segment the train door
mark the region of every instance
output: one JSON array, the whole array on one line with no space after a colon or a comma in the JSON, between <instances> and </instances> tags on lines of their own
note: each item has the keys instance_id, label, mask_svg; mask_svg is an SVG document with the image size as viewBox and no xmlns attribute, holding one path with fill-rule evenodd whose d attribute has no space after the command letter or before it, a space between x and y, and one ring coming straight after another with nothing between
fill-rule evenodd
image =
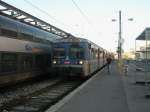
<instances>
[{"instance_id":1,"label":"train door","mask_svg":"<svg viewBox=\"0 0 150 112\"><path fill-rule=\"evenodd\" d=\"M84 76L86 76L90 75L91 71L90 69L91 67L90 61L91 59L91 44L90 43L86 43L84 47L84 57L85 55L83 66Z\"/></svg>"},{"instance_id":2,"label":"train door","mask_svg":"<svg viewBox=\"0 0 150 112\"><path fill-rule=\"evenodd\" d=\"M103 66L105 62L105 52L103 50Z\"/></svg>"},{"instance_id":3,"label":"train door","mask_svg":"<svg viewBox=\"0 0 150 112\"><path fill-rule=\"evenodd\" d=\"M101 60L100 55L101 57L101 52L99 48L98 50L98 68L100 68L101 64L100 66L101 62L100 63Z\"/></svg>"}]
</instances>

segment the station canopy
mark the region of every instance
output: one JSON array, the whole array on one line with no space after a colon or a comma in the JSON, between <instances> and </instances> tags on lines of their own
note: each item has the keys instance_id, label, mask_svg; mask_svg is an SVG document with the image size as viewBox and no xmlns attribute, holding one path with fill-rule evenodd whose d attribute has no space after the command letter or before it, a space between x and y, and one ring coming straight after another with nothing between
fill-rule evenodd
<instances>
[{"instance_id":1,"label":"station canopy","mask_svg":"<svg viewBox=\"0 0 150 112\"><path fill-rule=\"evenodd\" d=\"M147 28L135 39L138 40L150 40L150 27L148 28Z\"/></svg>"}]
</instances>

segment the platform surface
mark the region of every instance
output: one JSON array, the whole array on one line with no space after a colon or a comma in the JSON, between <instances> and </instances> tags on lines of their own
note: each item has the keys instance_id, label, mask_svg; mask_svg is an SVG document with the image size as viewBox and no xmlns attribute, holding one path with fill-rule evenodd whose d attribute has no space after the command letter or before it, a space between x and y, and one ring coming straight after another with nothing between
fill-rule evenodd
<instances>
[{"instance_id":1,"label":"platform surface","mask_svg":"<svg viewBox=\"0 0 150 112\"><path fill-rule=\"evenodd\" d=\"M141 85L135 84L135 72L134 72L132 64L129 64L129 69L127 73L127 74L120 72L116 63L112 63L110 67L110 72L107 71L107 68L105 68L92 78L90 82L81 89L72 97L64 104L60 107L58 109L56 108L55 112L150 112L150 99L147 99L144 97L146 88L148 88L143 85ZM46 111L49 112L51 111Z\"/></svg>"}]
</instances>

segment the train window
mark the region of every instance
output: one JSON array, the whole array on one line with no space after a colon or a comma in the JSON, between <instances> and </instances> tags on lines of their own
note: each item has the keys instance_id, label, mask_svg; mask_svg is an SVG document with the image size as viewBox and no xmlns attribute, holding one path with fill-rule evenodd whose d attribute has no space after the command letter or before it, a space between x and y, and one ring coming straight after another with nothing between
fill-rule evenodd
<instances>
[{"instance_id":1,"label":"train window","mask_svg":"<svg viewBox=\"0 0 150 112\"><path fill-rule=\"evenodd\" d=\"M1 29L1 35L11 37L17 37L17 32L6 29Z\"/></svg>"},{"instance_id":2,"label":"train window","mask_svg":"<svg viewBox=\"0 0 150 112\"><path fill-rule=\"evenodd\" d=\"M47 43L46 39L45 41L46 35L45 33L47 32L43 31L42 31L38 29L35 29L33 30L35 35L33 40L36 42L43 43Z\"/></svg>"},{"instance_id":3,"label":"train window","mask_svg":"<svg viewBox=\"0 0 150 112\"><path fill-rule=\"evenodd\" d=\"M49 42L47 40L35 37L34 37L33 41L35 42L42 43L49 44Z\"/></svg>"},{"instance_id":4,"label":"train window","mask_svg":"<svg viewBox=\"0 0 150 112\"><path fill-rule=\"evenodd\" d=\"M65 58L65 49L63 48L54 48L54 55L53 53L54 57L55 58Z\"/></svg>"},{"instance_id":5,"label":"train window","mask_svg":"<svg viewBox=\"0 0 150 112\"><path fill-rule=\"evenodd\" d=\"M26 26L27 25L22 25L21 30L21 35L23 39L28 40L33 40L33 36L32 27Z\"/></svg>"},{"instance_id":6,"label":"train window","mask_svg":"<svg viewBox=\"0 0 150 112\"><path fill-rule=\"evenodd\" d=\"M91 49L91 44L88 44L88 48Z\"/></svg>"},{"instance_id":7,"label":"train window","mask_svg":"<svg viewBox=\"0 0 150 112\"><path fill-rule=\"evenodd\" d=\"M81 47L72 47L70 48L69 57L72 59L83 59L84 57L84 49Z\"/></svg>"},{"instance_id":8,"label":"train window","mask_svg":"<svg viewBox=\"0 0 150 112\"><path fill-rule=\"evenodd\" d=\"M98 52L100 53L100 58L103 58L103 51Z\"/></svg>"},{"instance_id":9,"label":"train window","mask_svg":"<svg viewBox=\"0 0 150 112\"><path fill-rule=\"evenodd\" d=\"M23 39L28 40L33 40L33 39L32 35L27 34L23 33L21 34Z\"/></svg>"},{"instance_id":10,"label":"train window","mask_svg":"<svg viewBox=\"0 0 150 112\"><path fill-rule=\"evenodd\" d=\"M9 19L2 19L1 17L0 21L1 31L1 35L6 36L13 38L13 37L17 37L17 26L16 22L8 20Z\"/></svg>"},{"instance_id":11,"label":"train window","mask_svg":"<svg viewBox=\"0 0 150 112\"><path fill-rule=\"evenodd\" d=\"M95 54L97 59L99 58L98 52L95 53L97 54Z\"/></svg>"},{"instance_id":12,"label":"train window","mask_svg":"<svg viewBox=\"0 0 150 112\"><path fill-rule=\"evenodd\" d=\"M53 41L53 38L52 38L50 33L46 32L44 32L44 36L43 41L45 44L51 44L49 43ZM55 36L54 38L56 38Z\"/></svg>"},{"instance_id":13,"label":"train window","mask_svg":"<svg viewBox=\"0 0 150 112\"><path fill-rule=\"evenodd\" d=\"M36 37L42 39L46 38L45 37L45 35L43 31L38 30L34 33L36 33Z\"/></svg>"},{"instance_id":14,"label":"train window","mask_svg":"<svg viewBox=\"0 0 150 112\"><path fill-rule=\"evenodd\" d=\"M35 42L39 42L40 44L41 40L40 38L35 38L33 39Z\"/></svg>"},{"instance_id":15,"label":"train window","mask_svg":"<svg viewBox=\"0 0 150 112\"><path fill-rule=\"evenodd\" d=\"M91 58L94 59L95 59L95 49L93 47L91 50Z\"/></svg>"},{"instance_id":16,"label":"train window","mask_svg":"<svg viewBox=\"0 0 150 112\"><path fill-rule=\"evenodd\" d=\"M1 17L0 22L0 24L3 30L4 29L8 29L12 31L17 31L17 23L14 21L4 18L2 19Z\"/></svg>"},{"instance_id":17,"label":"train window","mask_svg":"<svg viewBox=\"0 0 150 112\"><path fill-rule=\"evenodd\" d=\"M16 54L8 53L3 53L1 57L2 64L1 65L1 71L4 72L12 72L17 70L17 55Z\"/></svg>"},{"instance_id":18,"label":"train window","mask_svg":"<svg viewBox=\"0 0 150 112\"><path fill-rule=\"evenodd\" d=\"M41 39L41 42L45 44L48 44L48 41L44 39Z\"/></svg>"},{"instance_id":19,"label":"train window","mask_svg":"<svg viewBox=\"0 0 150 112\"><path fill-rule=\"evenodd\" d=\"M97 58L96 57L96 52L94 48L93 55L93 59Z\"/></svg>"},{"instance_id":20,"label":"train window","mask_svg":"<svg viewBox=\"0 0 150 112\"><path fill-rule=\"evenodd\" d=\"M51 44L52 42L53 41L47 40L45 40L46 44Z\"/></svg>"},{"instance_id":21,"label":"train window","mask_svg":"<svg viewBox=\"0 0 150 112\"><path fill-rule=\"evenodd\" d=\"M51 42L56 38L58 37L56 36L54 36L50 33L46 33L46 39L50 42Z\"/></svg>"}]
</instances>

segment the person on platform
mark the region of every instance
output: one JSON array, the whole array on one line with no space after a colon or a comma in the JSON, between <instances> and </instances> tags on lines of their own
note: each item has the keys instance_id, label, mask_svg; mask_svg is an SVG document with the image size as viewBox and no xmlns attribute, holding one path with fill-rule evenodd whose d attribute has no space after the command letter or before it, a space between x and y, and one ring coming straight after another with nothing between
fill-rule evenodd
<instances>
[{"instance_id":1,"label":"person on platform","mask_svg":"<svg viewBox=\"0 0 150 112\"><path fill-rule=\"evenodd\" d=\"M107 62L108 72L110 71L110 67L109 67L112 61L111 55L110 57L109 55L106 59Z\"/></svg>"}]
</instances>

